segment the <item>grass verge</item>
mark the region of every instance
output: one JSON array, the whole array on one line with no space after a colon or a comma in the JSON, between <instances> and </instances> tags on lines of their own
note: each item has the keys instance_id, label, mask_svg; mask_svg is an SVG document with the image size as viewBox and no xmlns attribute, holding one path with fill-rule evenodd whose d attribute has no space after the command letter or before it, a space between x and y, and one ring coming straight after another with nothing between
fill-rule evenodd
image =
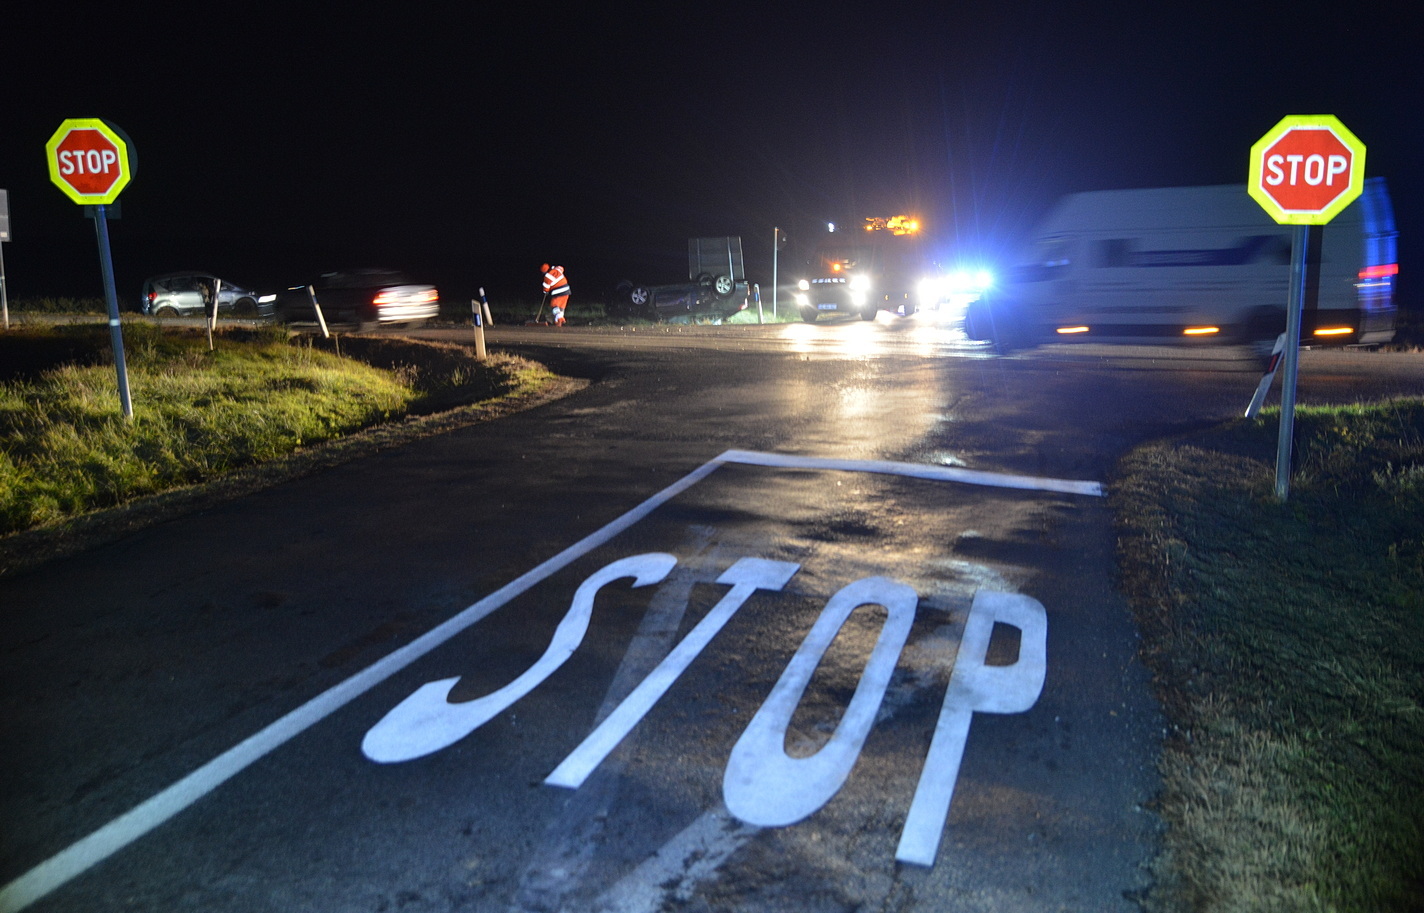
<instances>
[{"instance_id":1,"label":"grass verge","mask_svg":"<svg viewBox=\"0 0 1424 913\"><path fill-rule=\"evenodd\" d=\"M9 379L0 384L0 563L0 573L16 570L188 509L208 504L391 446L512 411L563 394L577 386L524 359L496 352L483 362L474 360L466 348L388 337L343 337L330 340L291 339L282 329L232 330L219 335L211 352L202 331L171 331L144 324L125 324L124 335L134 418L126 422L119 407L114 366L102 363L109 332L104 325L34 329L34 347L13 333L1 337L10 353L86 351L97 364L22 365L8 359Z\"/></svg>"},{"instance_id":2,"label":"grass verge","mask_svg":"<svg viewBox=\"0 0 1424 913\"><path fill-rule=\"evenodd\" d=\"M1149 909L1165 911L1419 911L1424 905L1424 559L1424 401L1403 400L1342 408L1299 408L1296 427L1297 468L1287 503L1273 498L1277 411L1185 439L1143 447L1123 461L1114 491L1123 581L1143 632L1146 656L1171 726L1163 755L1160 811L1168 826Z\"/></svg>"}]
</instances>

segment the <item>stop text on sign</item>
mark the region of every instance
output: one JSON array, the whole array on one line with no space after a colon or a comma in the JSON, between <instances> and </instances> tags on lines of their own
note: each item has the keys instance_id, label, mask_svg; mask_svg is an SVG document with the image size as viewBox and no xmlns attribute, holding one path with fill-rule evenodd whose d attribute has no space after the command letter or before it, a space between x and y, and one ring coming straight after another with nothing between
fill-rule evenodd
<instances>
[{"instance_id":1,"label":"stop text on sign","mask_svg":"<svg viewBox=\"0 0 1424 913\"><path fill-rule=\"evenodd\" d=\"M127 143L118 131L102 121L91 119L66 119L46 144L47 159L51 181L76 203L91 205L102 205L112 203L129 182L132 175Z\"/></svg>"},{"instance_id":2,"label":"stop text on sign","mask_svg":"<svg viewBox=\"0 0 1424 913\"><path fill-rule=\"evenodd\" d=\"M81 176L85 175L98 176L100 180L108 179L110 172L117 172L118 155L114 149L84 149L59 152L59 169L61 174Z\"/></svg>"},{"instance_id":3,"label":"stop text on sign","mask_svg":"<svg viewBox=\"0 0 1424 913\"><path fill-rule=\"evenodd\" d=\"M1337 176L1347 174L1349 167L1349 157L1336 154L1325 156L1318 153L1309 155L1276 153L1266 157L1267 174L1265 178L1266 185L1275 186L1285 183L1296 186L1302 179L1308 186L1319 186L1322 182L1328 187L1333 187Z\"/></svg>"},{"instance_id":4,"label":"stop text on sign","mask_svg":"<svg viewBox=\"0 0 1424 913\"><path fill-rule=\"evenodd\" d=\"M1334 117L1329 115L1285 117L1252 147L1247 191L1277 222L1283 224L1318 225L1327 223L1359 196L1363 188L1365 146Z\"/></svg>"}]
</instances>

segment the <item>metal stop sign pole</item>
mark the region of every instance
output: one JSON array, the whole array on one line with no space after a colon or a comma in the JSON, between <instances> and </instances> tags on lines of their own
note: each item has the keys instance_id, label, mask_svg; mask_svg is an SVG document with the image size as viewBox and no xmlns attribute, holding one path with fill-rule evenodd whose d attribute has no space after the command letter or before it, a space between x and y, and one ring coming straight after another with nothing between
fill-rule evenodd
<instances>
[{"instance_id":1,"label":"metal stop sign pole","mask_svg":"<svg viewBox=\"0 0 1424 913\"><path fill-rule=\"evenodd\" d=\"M100 256L102 278L105 294L111 337L111 342L117 375L118 390L124 419L133 419L133 409L129 387L123 341L108 233L108 217L105 205L101 204L93 207L93 218L95 223Z\"/></svg>"},{"instance_id":2,"label":"metal stop sign pole","mask_svg":"<svg viewBox=\"0 0 1424 913\"><path fill-rule=\"evenodd\" d=\"M1318 226L1298 225L1294 227L1286 334L1284 350L1284 368L1277 454L1275 492L1277 498L1282 501L1288 498L1292 452L1301 327L1307 279L1308 255L1311 231L1320 231Z\"/></svg>"}]
</instances>

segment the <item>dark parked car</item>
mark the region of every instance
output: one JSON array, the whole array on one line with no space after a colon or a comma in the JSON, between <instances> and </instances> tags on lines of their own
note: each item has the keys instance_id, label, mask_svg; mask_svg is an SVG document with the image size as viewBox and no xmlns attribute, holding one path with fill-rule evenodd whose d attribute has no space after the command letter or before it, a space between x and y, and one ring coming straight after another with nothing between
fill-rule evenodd
<instances>
[{"instance_id":1,"label":"dark parked car","mask_svg":"<svg viewBox=\"0 0 1424 913\"><path fill-rule=\"evenodd\" d=\"M198 271L181 271L151 277L144 282L141 303L141 313L159 317L204 316L206 295L220 282L218 294L218 309L220 314L225 312L245 316L270 316L273 309L271 296L263 296L238 284L223 280L211 273Z\"/></svg>"},{"instance_id":2,"label":"dark parked car","mask_svg":"<svg viewBox=\"0 0 1424 913\"><path fill-rule=\"evenodd\" d=\"M436 286L415 282L403 273L384 269L356 269L324 273L308 285L294 286L278 293L274 304L278 320L308 322L317 320L312 298L320 305L323 317L329 323L355 324L363 330L388 325L418 326L438 314L439 298Z\"/></svg>"},{"instance_id":3,"label":"dark parked car","mask_svg":"<svg viewBox=\"0 0 1424 913\"><path fill-rule=\"evenodd\" d=\"M688 282L648 285L627 281L620 282L608 296L605 306L609 315L615 317L637 317L660 320L682 317L707 317L723 319L747 308L753 299L753 287L745 280L740 237L690 238Z\"/></svg>"}]
</instances>

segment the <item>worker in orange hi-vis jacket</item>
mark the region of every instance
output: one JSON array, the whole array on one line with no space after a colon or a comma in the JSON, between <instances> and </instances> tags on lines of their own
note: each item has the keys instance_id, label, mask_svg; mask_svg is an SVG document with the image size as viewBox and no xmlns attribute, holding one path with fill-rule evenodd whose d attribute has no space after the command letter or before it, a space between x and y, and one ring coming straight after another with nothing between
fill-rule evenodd
<instances>
[{"instance_id":1,"label":"worker in orange hi-vis jacket","mask_svg":"<svg viewBox=\"0 0 1424 913\"><path fill-rule=\"evenodd\" d=\"M551 315L556 326L563 326L565 322L565 314L570 292L570 288L563 266L544 264L541 268L544 274L543 281L543 291L549 295Z\"/></svg>"}]
</instances>

